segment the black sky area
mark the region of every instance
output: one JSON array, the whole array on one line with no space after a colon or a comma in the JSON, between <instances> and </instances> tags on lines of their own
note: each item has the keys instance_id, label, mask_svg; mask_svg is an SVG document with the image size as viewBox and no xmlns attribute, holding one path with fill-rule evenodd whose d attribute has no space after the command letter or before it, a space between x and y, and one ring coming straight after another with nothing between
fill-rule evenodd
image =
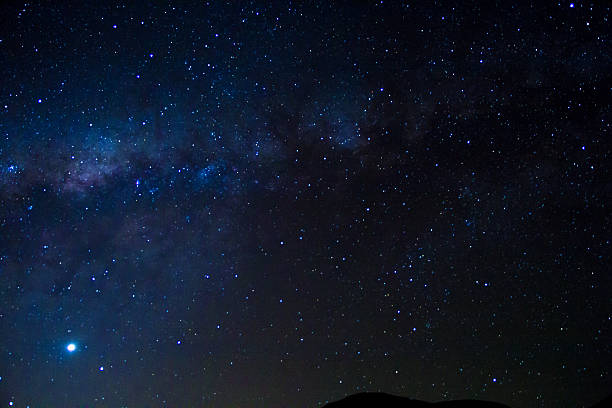
<instances>
[{"instance_id":1,"label":"black sky area","mask_svg":"<svg viewBox=\"0 0 612 408\"><path fill-rule=\"evenodd\" d=\"M358 392L383 392L422 400L483 399L518 407L583 407L601 400L612 388L611 176L612 70L610 2L489 1L298 1L103 2L2 2L0 6L0 407L316 407Z\"/></svg>"}]
</instances>

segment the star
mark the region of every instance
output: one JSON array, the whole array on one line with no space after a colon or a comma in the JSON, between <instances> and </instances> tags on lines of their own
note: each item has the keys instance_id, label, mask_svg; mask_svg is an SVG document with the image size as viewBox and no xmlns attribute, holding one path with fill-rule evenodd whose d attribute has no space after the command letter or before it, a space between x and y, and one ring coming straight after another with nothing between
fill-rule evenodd
<instances>
[{"instance_id":1,"label":"star","mask_svg":"<svg viewBox=\"0 0 612 408\"><path fill-rule=\"evenodd\" d=\"M72 353L73 352L76 350L76 345L73 343L71 343L66 346L67 351Z\"/></svg>"}]
</instances>

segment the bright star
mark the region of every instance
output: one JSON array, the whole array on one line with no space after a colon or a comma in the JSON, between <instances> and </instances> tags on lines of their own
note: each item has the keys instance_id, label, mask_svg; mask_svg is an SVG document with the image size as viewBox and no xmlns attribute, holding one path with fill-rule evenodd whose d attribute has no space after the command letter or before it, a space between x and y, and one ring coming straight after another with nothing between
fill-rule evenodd
<instances>
[{"instance_id":1,"label":"bright star","mask_svg":"<svg viewBox=\"0 0 612 408\"><path fill-rule=\"evenodd\" d=\"M72 352L76 350L76 345L73 343L71 343L67 345L66 349L70 352Z\"/></svg>"}]
</instances>

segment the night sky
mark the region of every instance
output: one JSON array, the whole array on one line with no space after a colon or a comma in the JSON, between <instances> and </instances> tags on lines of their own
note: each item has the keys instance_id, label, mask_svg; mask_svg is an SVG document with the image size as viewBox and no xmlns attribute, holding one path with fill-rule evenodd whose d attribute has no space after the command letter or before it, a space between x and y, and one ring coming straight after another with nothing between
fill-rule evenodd
<instances>
[{"instance_id":1,"label":"night sky","mask_svg":"<svg viewBox=\"0 0 612 408\"><path fill-rule=\"evenodd\" d=\"M431 401L466 398L491 400L517 407L587 406L603 398L612 388L611 157L612 90L611 11L607 2L406 2L381 0L365 2L119 2L1 2L0 36L0 407L315 407L356 392L379 391Z\"/></svg>"}]
</instances>

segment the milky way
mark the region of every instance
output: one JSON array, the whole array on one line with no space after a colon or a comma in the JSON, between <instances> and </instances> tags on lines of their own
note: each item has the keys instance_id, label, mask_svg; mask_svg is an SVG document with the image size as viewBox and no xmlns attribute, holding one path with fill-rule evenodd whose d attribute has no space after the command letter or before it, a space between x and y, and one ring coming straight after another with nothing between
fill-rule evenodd
<instances>
[{"instance_id":1,"label":"milky way","mask_svg":"<svg viewBox=\"0 0 612 408\"><path fill-rule=\"evenodd\" d=\"M610 391L611 337L610 212L610 7L587 3L424 4L408 2L194 2L190 5L99 2L86 5L1 4L0 41L0 404L24 407L120 406L313 407L360 391L380 391L432 401L466 398L488 399L516 406L586 406Z\"/></svg>"}]
</instances>

